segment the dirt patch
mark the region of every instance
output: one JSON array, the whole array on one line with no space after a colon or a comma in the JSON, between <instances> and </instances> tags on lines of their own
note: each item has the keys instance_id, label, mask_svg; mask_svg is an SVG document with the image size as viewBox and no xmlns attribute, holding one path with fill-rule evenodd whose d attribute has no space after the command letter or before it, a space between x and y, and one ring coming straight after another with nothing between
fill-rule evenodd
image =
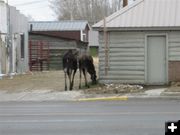
<instances>
[{"instance_id":1,"label":"dirt patch","mask_svg":"<svg viewBox=\"0 0 180 135\"><path fill-rule=\"evenodd\" d=\"M164 91L166 92L180 92L180 82L172 82L169 87L169 88Z\"/></svg>"},{"instance_id":2,"label":"dirt patch","mask_svg":"<svg viewBox=\"0 0 180 135\"><path fill-rule=\"evenodd\" d=\"M142 86L138 85L132 85L116 84L107 84L103 85L91 86L93 87L89 89L85 89L84 92L87 94L118 94L133 93L144 92L144 90Z\"/></svg>"}]
</instances>

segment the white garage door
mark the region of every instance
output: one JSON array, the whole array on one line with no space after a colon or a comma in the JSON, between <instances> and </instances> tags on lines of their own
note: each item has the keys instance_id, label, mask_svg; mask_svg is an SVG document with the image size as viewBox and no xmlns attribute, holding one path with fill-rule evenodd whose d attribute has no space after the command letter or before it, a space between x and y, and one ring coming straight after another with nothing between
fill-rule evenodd
<instances>
[{"instance_id":1,"label":"white garage door","mask_svg":"<svg viewBox=\"0 0 180 135\"><path fill-rule=\"evenodd\" d=\"M167 79L165 78L167 77L166 72L166 37L164 36L148 36L147 39L147 83L150 84L157 85L161 84L165 84Z\"/></svg>"}]
</instances>

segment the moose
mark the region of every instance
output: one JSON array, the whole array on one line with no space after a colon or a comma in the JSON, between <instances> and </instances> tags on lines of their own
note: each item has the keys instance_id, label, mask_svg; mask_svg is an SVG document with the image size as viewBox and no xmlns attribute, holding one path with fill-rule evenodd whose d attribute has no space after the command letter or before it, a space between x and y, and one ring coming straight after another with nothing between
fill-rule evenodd
<instances>
[{"instance_id":1,"label":"moose","mask_svg":"<svg viewBox=\"0 0 180 135\"><path fill-rule=\"evenodd\" d=\"M89 87L88 83L87 82L87 73L89 73L91 77L92 83L92 84L96 84L97 80L97 78L92 56L89 55L84 53L85 54L79 55L79 53L77 51L73 52L72 50L68 50L63 56L63 68L65 80L65 92L67 89L67 77L68 75L69 83L69 90L72 90L73 88L74 83L74 79L77 69L79 68L80 73L80 77L79 88L81 88L81 77L82 71L84 76L85 82L85 86L88 87Z\"/></svg>"},{"instance_id":2,"label":"moose","mask_svg":"<svg viewBox=\"0 0 180 135\"><path fill-rule=\"evenodd\" d=\"M73 89L74 81L74 77L78 67L78 61L77 59L78 57L76 53L72 53L74 52L72 50L68 50L63 56L63 68L65 80L65 92L67 89L67 79L66 79L68 75L69 81L69 90L72 90Z\"/></svg>"},{"instance_id":3,"label":"moose","mask_svg":"<svg viewBox=\"0 0 180 135\"><path fill-rule=\"evenodd\" d=\"M93 59L92 56L91 56L87 54L81 54L83 55L79 56L78 60L79 64L80 78L79 88L81 88L81 77L82 71L84 76L85 82L85 86L89 88L89 86L87 82L87 73L89 73L91 77L92 83L92 84L96 84L97 82L96 78L97 79L95 68L93 63Z\"/></svg>"}]
</instances>

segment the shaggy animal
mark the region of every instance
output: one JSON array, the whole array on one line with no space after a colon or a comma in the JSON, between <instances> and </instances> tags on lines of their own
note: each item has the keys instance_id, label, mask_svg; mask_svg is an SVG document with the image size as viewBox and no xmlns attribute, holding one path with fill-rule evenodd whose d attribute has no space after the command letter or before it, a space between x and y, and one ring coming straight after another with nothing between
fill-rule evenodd
<instances>
[{"instance_id":1,"label":"shaggy animal","mask_svg":"<svg viewBox=\"0 0 180 135\"><path fill-rule=\"evenodd\" d=\"M66 52L63 56L63 67L65 78L65 90L67 90L67 79L66 79L68 75L69 81L69 90L72 90L73 89L74 81L74 77L78 67L77 60L77 55L75 52L74 54L72 50L70 50Z\"/></svg>"},{"instance_id":2,"label":"shaggy animal","mask_svg":"<svg viewBox=\"0 0 180 135\"><path fill-rule=\"evenodd\" d=\"M89 86L87 82L87 73L89 73L91 77L92 83L92 84L96 84L97 82L96 77L97 79L95 68L93 63L93 59L92 56L85 54L84 54L80 56L79 57L78 59L79 63L80 79L79 88L81 88L81 77L82 71L84 76L85 82L85 86L89 88Z\"/></svg>"}]
</instances>

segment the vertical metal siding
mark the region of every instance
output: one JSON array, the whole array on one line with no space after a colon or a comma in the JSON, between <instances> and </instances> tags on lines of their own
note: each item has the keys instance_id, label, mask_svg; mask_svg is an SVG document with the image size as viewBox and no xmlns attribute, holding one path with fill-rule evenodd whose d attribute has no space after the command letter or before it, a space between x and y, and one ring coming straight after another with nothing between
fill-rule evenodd
<instances>
[{"instance_id":1,"label":"vertical metal siding","mask_svg":"<svg viewBox=\"0 0 180 135\"><path fill-rule=\"evenodd\" d=\"M28 71L29 68L28 63L28 22L27 18L18 11L15 7L9 6L10 10L10 38L12 44L12 48L13 64L12 62L13 68L13 72L15 72L15 68L19 69L17 71L22 73ZM7 8L5 3L1 2L0 3L0 32L3 33L7 34ZM23 59L20 58L20 34L23 33L25 34L25 58ZM7 63L9 62L8 59L7 59L5 63ZM16 63L18 63L17 67L16 68ZM17 46L17 50L16 48ZM16 57L17 55L17 59ZM8 69L8 66L7 67Z\"/></svg>"},{"instance_id":2,"label":"vertical metal siding","mask_svg":"<svg viewBox=\"0 0 180 135\"><path fill-rule=\"evenodd\" d=\"M89 46L99 46L98 37L98 33L99 32L90 30L89 33Z\"/></svg>"},{"instance_id":3,"label":"vertical metal siding","mask_svg":"<svg viewBox=\"0 0 180 135\"><path fill-rule=\"evenodd\" d=\"M6 7L4 3L0 2L0 33L6 33L7 31L7 18Z\"/></svg>"},{"instance_id":4,"label":"vertical metal siding","mask_svg":"<svg viewBox=\"0 0 180 135\"><path fill-rule=\"evenodd\" d=\"M10 29L11 35L12 44L13 52L13 56L17 57L18 58L13 58L13 64L15 68L14 67L14 71L16 67L17 68L17 72L20 73L21 73L25 72L29 70L29 66L28 43L28 19L17 10L16 9L15 7L10 6L10 25L11 31ZM24 47L24 53L25 55L23 60L21 57L21 51L20 34L24 34L24 41L25 39ZM17 62L17 66L16 64Z\"/></svg>"}]
</instances>

